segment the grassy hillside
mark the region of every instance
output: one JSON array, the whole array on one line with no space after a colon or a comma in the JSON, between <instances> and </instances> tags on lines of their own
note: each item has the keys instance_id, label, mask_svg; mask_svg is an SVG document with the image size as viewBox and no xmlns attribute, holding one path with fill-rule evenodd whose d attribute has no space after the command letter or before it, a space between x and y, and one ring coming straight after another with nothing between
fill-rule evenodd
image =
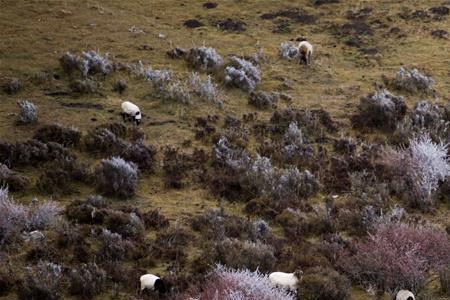
<instances>
[{"instance_id":1,"label":"grassy hillside","mask_svg":"<svg viewBox=\"0 0 450 300\"><path fill-rule=\"evenodd\" d=\"M0 139L11 143L22 142L32 138L38 128L54 123L77 128L82 136L80 145L66 147L92 174L101 159L111 156L100 151L85 151L84 138L99 125L116 122L121 123L120 104L124 98L140 106L144 117L139 129L144 138L143 143L155 148L154 172L141 171L135 195L125 202L110 196L109 210L119 210L128 205L142 213L157 209L170 221L170 229L184 228L189 240L183 247L186 258L179 266L173 257L153 258L149 252L154 251L158 235L169 229L146 228L133 257L124 259L121 263L137 273L144 271L168 275L185 276L187 282L192 283L200 267L196 268L209 246L205 233L191 228L192 219L220 206L229 216L237 216L245 223L262 218L270 223L274 239L283 240L284 246L275 251L278 261L275 268L292 268L294 263L305 262L308 258L298 258L297 248L318 245L325 233L312 229L299 240L293 241L280 220L282 212L248 211L248 199L243 195L232 201L214 189L227 188L226 183L212 184L216 172L212 157L213 146L221 135L230 134L224 124L227 115L242 120L244 115L257 112L257 121L243 122L237 134L249 135L243 146L253 159L263 149L264 141L275 142L276 138L266 131L259 136L255 129L258 124L269 125L275 111L291 108L328 111L337 130L329 130L322 124L315 126L324 132L310 132L302 127L311 143L314 154L310 161L293 164L301 170L310 169L320 184L320 188L296 207L310 215L323 213L327 194L337 195L335 206L346 210L358 197L350 187L345 189L330 187L329 159L337 153L333 142L344 136L358 141L358 153L363 143L379 146L398 146L393 140L393 132L351 126L351 117L358 112L360 99L384 85L396 95L402 95L410 112L418 101L426 99L442 108L450 101L450 37L436 38L436 30L448 30L450 26L448 11L437 11L430 8L450 5L449 1L352 1L342 0L318 5L312 0L291 1L279 0L234 0L218 1L217 7L208 9L204 5L205 1L181 0L84 1L0 0L0 83L6 87L12 78L18 78L22 87L17 93L0 92ZM184 59L172 59L165 53L176 47L188 49L201 46L214 47L227 64L231 56L252 57L257 53L263 53L258 65L262 77L256 91L288 93L290 100L279 99L275 108L258 109L248 104L249 93L223 84L223 68L210 74L219 87L225 104L221 108L194 97L190 105L163 99L148 82L122 68L107 76L97 75L91 77L100 86L96 93L75 93L70 86L80 75L65 73L59 63L60 57L68 51L78 55L83 51L94 50L103 55L109 53L109 61L123 65L141 62L156 69L171 69L174 78L184 80L194 71ZM93 179L70 183L70 189L52 193L45 192L37 186L45 172L54 168L52 160L32 165L19 165L10 168L27 178L26 189L10 192L16 202L28 204L35 195L39 200L54 199L62 209L74 201L97 193ZM0 251L20 278L25 275L25 267L36 263L39 259L54 260L70 269L79 263L70 249L56 249L57 232L48 228L48 248L55 248L54 255L44 255L29 259L30 251L38 246L19 242ZM381 207L388 209L396 204L407 209L409 223L418 220L444 230L448 224L447 217L450 210L444 188L435 194L436 201L431 212L414 207L392 191ZM434 80L433 91L428 93L402 91L383 81L382 77L393 78L401 66L416 68ZM282 42L293 41L302 36L314 45L313 64L306 66L279 57L278 48ZM183 185L178 188L168 187L164 146L172 146L186 156L174 161L175 166L192 163L183 174ZM108 278L108 288L97 297L101 299L117 299L140 299L135 290L124 282L115 283ZM38 108L38 122L30 124L17 124L18 100L31 100ZM432 280L421 292L420 299L450 299L441 292L438 280ZM218 121L207 122L216 131L202 140L195 136L200 129L198 118L218 116ZM360 284L353 282L349 300L367 299L368 295ZM349 239L362 239L365 235L353 235L349 224L340 225L334 231ZM98 262L98 242L94 236L88 236L86 242L94 260ZM229 18L240 23L242 31L224 30L219 24ZM114 83L120 79L127 81L127 87L123 94L113 91ZM16 281L11 293L0 299L16 299L20 283ZM73 222L83 234L98 227ZM194 150L204 150L207 159L195 161ZM189 29L183 22L194 19L202 25ZM256 205L267 205L261 197L254 197ZM288 164L278 161L273 164L280 168L287 168ZM63 298L75 297L64 289ZM204 80L207 72L196 70ZM336 214L336 223L346 216ZM377 183L391 179L377 177ZM437 274L429 273L429 279L435 278ZM320 162L321 152L327 161ZM231 141L232 147L241 146ZM128 130L134 126L128 123Z\"/></svg>"}]
</instances>

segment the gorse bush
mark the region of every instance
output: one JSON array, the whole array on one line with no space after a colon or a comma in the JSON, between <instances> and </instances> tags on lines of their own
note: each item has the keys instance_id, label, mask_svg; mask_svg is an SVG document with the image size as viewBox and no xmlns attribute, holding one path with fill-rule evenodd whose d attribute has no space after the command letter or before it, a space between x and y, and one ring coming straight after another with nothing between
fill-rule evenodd
<instances>
[{"instance_id":1,"label":"gorse bush","mask_svg":"<svg viewBox=\"0 0 450 300\"><path fill-rule=\"evenodd\" d=\"M397 73L395 78L394 83L397 89L404 90L411 92L423 91L426 92L431 91L433 86L434 82L432 78L422 74L415 68L409 71L402 67Z\"/></svg>"},{"instance_id":2,"label":"gorse bush","mask_svg":"<svg viewBox=\"0 0 450 300\"><path fill-rule=\"evenodd\" d=\"M267 275L264 275L258 271L252 272L246 269L238 270L231 269L218 265L210 275L208 280L202 287L201 292L185 296L188 297L195 297L201 299L241 300L271 300L275 299L280 300L294 300L295 296L283 290L277 288L272 285Z\"/></svg>"},{"instance_id":3,"label":"gorse bush","mask_svg":"<svg viewBox=\"0 0 450 300\"><path fill-rule=\"evenodd\" d=\"M378 291L388 291L392 292L401 288L418 291L423 287L428 271L438 271L447 264L450 258L450 241L447 234L430 228L416 228L401 224L392 225L379 225L373 234L369 235L365 240L352 242L348 250L344 250L337 263L354 281L375 287Z\"/></svg>"},{"instance_id":4,"label":"gorse bush","mask_svg":"<svg viewBox=\"0 0 450 300\"><path fill-rule=\"evenodd\" d=\"M31 299L36 300L59 300L62 294L63 272L62 267L54 263L41 261L35 267L28 267L26 275L22 283L21 289L19 291L19 298L23 300L27 300Z\"/></svg>"},{"instance_id":5,"label":"gorse bush","mask_svg":"<svg viewBox=\"0 0 450 300\"><path fill-rule=\"evenodd\" d=\"M18 121L23 124L26 124L36 122L38 119L38 109L36 105L26 100L25 100L17 102L20 109Z\"/></svg>"},{"instance_id":6,"label":"gorse bush","mask_svg":"<svg viewBox=\"0 0 450 300\"><path fill-rule=\"evenodd\" d=\"M126 161L119 157L113 157L109 159L103 159L95 171L96 183L98 191L106 195L116 196L120 198L128 198L134 195L138 181L138 171L137 167L134 163Z\"/></svg>"},{"instance_id":7,"label":"gorse bush","mask_svg":"<svg viewBox=\"0 0 450 300\"><path fill-rule=\"evenodd\" d=\"M250 92L256 89L256 86L261 82L261 77L259 69L255 66L249 61L233 56L231 58L231 62L225 69L225 83L236 87L246 91Z\"/></svg>"}]
</instances>

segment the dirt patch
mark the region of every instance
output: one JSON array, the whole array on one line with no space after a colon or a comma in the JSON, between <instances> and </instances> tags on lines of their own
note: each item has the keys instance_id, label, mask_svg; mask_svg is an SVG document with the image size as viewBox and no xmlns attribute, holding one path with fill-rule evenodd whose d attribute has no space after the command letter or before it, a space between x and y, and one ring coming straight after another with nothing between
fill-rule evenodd
<instances>
[{"instance_id":1,"label":"dirt patch","mask_svg":"<svg viewBox=\"0 0 450 300\"><path fill-rule=\"evenodd\" d=\"M338 3L341 1L337 0L315 0L314 3L315 6L327 5L328 4Z\"/></svg>"},{"instance_id":2,"label":"dirt patch","mask_svg":"<svg viewBox=\"0 0 450 300\"><path fill-rule=\"evenodd\" d=\"M68 103L60 102L61 105L65 107L74 108L94 109L99 110L103 110L104 108L104 106L100 104L83 103L77 102L70 102Z\"/></svg>"},{"instance_id":3,"label":"dirt patch","mask_svg":"<svg viewBox=\"0 0 450 300\"><path fill-rule=\"evenodd\" d=\"M296 8L290 8L292 9L283 10L273 13L266 13L261 15L260 18L264 20L270 20L274 19L278 17L284 17L292 20L292 21L304 24L313 24L315 23L317 18L314 15L308 14L304 11Z\"/></svg>"},{"instance_id":4,"label":"dirt patch","mask_svg":"<svg viewBox=\"0 0 450 300\"><path fill-rule=\"evenodd\" d=\"M431 34L433 37L445 39L449 39L449 34L446 30L438 29L439 30L435 30L431 32Z\"/></svg>"},{"instance_id":5,"label":"dirt patch","mask_svg":"<svg viewBox=\"0 0 450 300\"><path fill-rule=\"evenodd\" d=\"M444 6L437 6L439 7L434 7L430 8L430 12L436 15L442 16L447 15L449 14L450 10L448 7Z\"/></svg>"},{"instance_id":6,"label":"dirt patch","mask_svg":"<svg viewBox=\"0 0 450 300\"><path fill-rule=\"evenodd\" d=\"M204 26L204 24L196 19L188 19L190 20L186 20L183 24L185 27L190 28L196 28Z\"/></svg>"},{"instance_id":7,"label":"dirt patch","mask_svg":"<svg viewBox=\"0 0 450 300\"><path fill-rule=\"evenodd\" d=\"M245 25L246 27L246 23L243 22L238 20L234 20L230 18L213 22L213 25L218 27L219 29L223 31L234 32L242 32L246 30Z\"/></svg>"},{"instance_id":8,"label":"dirt patch","mask_svg":"<svg viewBox=\"0 0 450 300\"><path fill-rule=\"evenodd\" d=\"M207 2L203 4L203 7L207 9L213 9L217 7L218 5L217 3L211 2Z\"/></svg>"}]
</instances>

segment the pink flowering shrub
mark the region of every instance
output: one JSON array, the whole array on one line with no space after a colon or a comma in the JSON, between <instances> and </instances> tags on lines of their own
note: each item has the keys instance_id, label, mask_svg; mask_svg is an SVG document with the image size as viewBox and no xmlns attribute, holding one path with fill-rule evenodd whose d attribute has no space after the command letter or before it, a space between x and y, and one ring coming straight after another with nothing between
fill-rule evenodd
<instances>
[{"instance_id":1,"label":"pink flowering shrub","mask_svg":"<svg viewBox=\"0 0 450 300\"><path fill-rule=\"evenodd\" d=\"M445 267L450 259L450 239L446 234L431 228L416 228L401 224L389 225L380 225L376 228L374 233L369 235L364 241L353 241L348 249L341 251L338 261L338 266L350 276L355 282L375 287L381 291L393 291L399 288L404 288L416 291L420 289L425 282L427 272L432 270L438 271Z\"/></svg>"},{"instance_id":2,"label":"pink flowering shrub","mask_svg":"<svg viewBox=\"0 0 450 300\"><path fill-rule=\"evenodd\" d=\"M218 265L212 273L209 280L204 284L200 293L196 295L189 295L192 297L200 299L236 300L294 300L296 297L283 290L274 287L269 280L267 275L262 274L258 271L252 272L246 269L241 270L229 269L222 266ZM190 299L187 295L185 299Z\"/></svg>"}]
</instances>

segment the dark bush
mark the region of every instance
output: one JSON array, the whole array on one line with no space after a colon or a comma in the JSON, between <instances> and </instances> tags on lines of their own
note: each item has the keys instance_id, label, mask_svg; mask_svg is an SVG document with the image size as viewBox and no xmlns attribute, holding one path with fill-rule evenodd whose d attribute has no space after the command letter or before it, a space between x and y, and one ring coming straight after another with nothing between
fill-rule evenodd
<instances>
[{"instance_id":1,"label":"dark bush","mask_svg":"<svg viewBox=\"0 0 450 300\"><path fill-rule=\"evenodd\" d=\"M407 107L403 98L404 97L392 95L388 90L382 90L362 98L361 99L359 109L359 114L353 116L352 120L355 127L359 126L364 127L371 127L389 130L394 130L398 122L399 122L405 117Z\"/></svg>"},{"instance_id":2,"label":"dark bush","mask_svg":"<svg viewBox=\"0 0 450 300\"><path fill-rule=\"evenodd\" d=\"M61 266L50 262L41 261L36 266L27 268L27 272L19 290L18 294L20 299L25 300L55 300L60 299L63 290L62 286L63 280L63 274Z\"/></svg>"},{"instance_id":3,"label":"dark bush","mask_svg":"<svg viewBox=\"0 0 450 300\"><path fill-rule=\"evenodd\" d=\"M119 157L113 157L109 159L103 159L98 167L96 168L95 173L97 190L105 195L116 196L120 198L128 198L134 195L138 181L138 171L137 167L134 163L126 161Z\"/></svg>"},{"instance_id":4,"label":"dark bush","mask_svg":"<svg viewBox=\"0 0 450 300\"><path fill-rule=\"evenodd\" d=\"M115 82L113 86L113 91L118 92L120 94L121 94L125 91L127 87L127 82L123 79L122 79L115 81Z\"/></svg>"},{"instance_id":5,"label":"dark bush","mask_svg":"<svg viewBox=\"0 0 450 300\"><path fill-rule=\"evenodd\" d=\"M51 194L71 193L74 190L71 190L70 185L71 179L69 174L65 171L61 169L51 170L51 169L44 172L39 178L36 184L39 191L44 193Z\"/></svg>"},{"instance_id":6,"label":"dark bush","mask_svg":"<svg viewBox=\"0 0 450 300\"><path fill-rule=\"evenodd\" d=\"M67 147L68 146L78 146L81 138L81 134L77 129L73 128L65 127L59 124L53 124L49 125L45 125L39 128L35 133L33 137L35 139L45 143L48 142L55 142Z\"/></svg>"},{"instance_id":7,"label":"dark bush","mask_svg":"<svg viewBox=\"0 0 450 300\"><path fill-rule=\"evenodd\" d=\"M190 159L187 155L179 153L179 149L167 145L164 149L163 170L165 171L166 179L165 177L166 187L171 188L182 188L184 185L183 179L186 177L186 173L191 167Z\"/></svg>"},{"instance_id":8,"label":"dark bush","mask_svg":"<svg viewBox=\"0 0 450 300\"><path fill-rule=\"evenodd\" d=\"M70 74L74 72L74 71L78 69L78 64L77 57L69 52L66 52L59 60L61 66L66 73Z\"/></svg>"},{"instance_id":9,"label":"dark bush","mask_svg":"<svg viewBox=\"0 0 450 300\"><path fill-rule=\"evenodd\" d=\"M102 232L98 237L100 242L100 246L98 254L103 260L108 261L106 260L118 261L122 260L126 258L129 251L132 247L132 243L123 238L120 234L112 232L104 228Z\"/></svg>"},{"instance_id":10,"label":"dark bush","mask_svg":"<svg viewBox=\"0 0 450 300\"><path fill-rule=\"evenodd\" d=\"M70 279L70 293L73 295L77 295L84 299L92 299L96 295L100 294L105 288L106 280L106 272L94 263L89 263L87 264L82 264L78 267L72 270L69 277Z\"/></svg>"},{"instance_id":11,"label":"dark bush","mask_svg":"<svg viewBox=\"0 0 450 300\"><path fill-rule=\"evenodd\" d=\"M100 128L93 131L88 132L84 142L86 147L88 151L95 152L107 153L108 154L122 152L126 146L126 142L119 138L110 130L106 128Z\"/></svg>"},{"instance_id":12,"label":"dark bush","mask_svg":"<svg viewBox=\"0 0 450 300\"><path fill-rule=\"evenodd\" d=\"M105 218L104 223L107 229L113 232L118 233L125 238L135 239L139 239L143 237L144 231L144 223L137 214L133 212L129 213L118 211L109 211Z\"/></svg>"},{"instance_id":13,"label":"dark bush","mask_svg":"<svg viewBox=\"0 0 450 300\"><path fill-rule=\"evenodd\" d=\"M202 47L194 48L190 49L187 55L186 59L188 63L192 68L205 70L212 71L218 68L222 64L222 60L221 56L217 54L216 50L214 48Z\"/></svg>"},{"instance_id":14,"label":"dark bush","mask_svg":"<svg viewBox=\"0 0 450 300\"><path fill-rule=\"evenodd\" d=\"M2 163L9 165L13 167L21 165L21 166L36 165L36 164L52 160L60 159L64 159L71 157L67 150L62 145L53 142L43 143L34 139L33 139L22 142L18 142L13 145L6 142L0 143L0 159L3 159Z\"/></svg>"},{"instance_id":15,"label":"dark bush","mask_svg":"<svg viewBox=\"0 0 450 300\"><path fill-rule=\"evenodd\" d=\"M8 82L4 84L3 89L3 91L10 95L15 94L21 90L22 88L22 84L18 78L13 78L8 81Z\"/></svg>"},{"instance_id":16,"label":"dark bush","mask_svg":"<svg viewBox=\"0 0 450 300\"><path fill-rule=\"evenodd\" d=\"M66 206L65 213L67 219L75 223L98 224L102 224L107 214L106 207L106 201L100 196L89 196L86 200L82 200L76 199Z\"/></svg>"},{"instance_id":17,"label":"dark bush","mask_svg":"<svg viewBox=\"0 0 450 300\"><path fill-rule=\"evenodd\" d=\"M117 153L121 157L126 160L136 164L141 171L153 172L155 167L155 160L154 156L156 155L156 149L152 146L148 146L143 143L143 141L138 141L134 143L128 143L121 152Z\"/></svg>"},{"instance_id":18,"label":"dark bush","mask_svg":"<svg viewBox=\"0 0 450 300\"><path fill-rule=\"evenodd\" d=\"M345 276L341 275L333 269L316 267L318 268L309 269L307 273L303 277L298 294L300 299L311 300L344 300L349 296L351 288L351 283Z\"/></svg>"},{"instance_id":19,"label":"dark bush","mask_svg":"<svg viewBox=\"0 0 450 300\"><path fill-rule=\"evenodd\" d=\"M142 214L142 219L145 225L146 229L151 229L149 228L155 229L159 229L164 228L169 226L169 220L162 214L161 213L159 209L155 209L149 211Z\"/></svg>"},{"instance_id":20,"label":"dark bush","mask_svg":"<svg viewBox=\"0 0 450 300\"><path fill-rule=\"evenodd\" d=\"M262 91L258 91L260 92L251 92L249 97L248 104L249 104L257 108L264 109L268 108L275 107L276 103L278 99L278 95L275 93L270 93Z\"/></svg>"},{"instance_id":21,"label":"dark bush","mask_svg":"<svg viewBox=\"0 0 450 300\"><path fill-rule=\"evenodd\" d=\"M96 81L92 79L87 78L85 79L77 79L72 82L70 86L73 92L74 92L82 94L90 94L99 92L99 85Z\"/></svg>"},{"instance_id":22,"label":"dark bush","mask_svg":"<svg viewBox=\"0 0 450 300\"><path fill-rule=\"evenodd\" d=\"M15 275L11 268L4 265L3 265L0 270L0 297L5 296L7 296L15 285L16 276Z\"/></svg>"},{"instance_id":23,"label":"dark bush","mask_svg":"<svg viewBox=\"0 0 450 300\"><path fill-rule=\"evenodd\" d=\"M0 186L8 186L9 190L14 192L18 191L22 191L26 188L28 184L28 180L23 176L18 173L11 170L5 165L1 163L0 164Z\"/></svg>"},{"instance_id":24,"label":"dark bush","mask_svg":"<svg viewBox=\"0 0 450 300\"><path fill-rule=\"evenodd\" d=\"M221 263L229 267L240 269L248 269L254 271L258 269L263 272L272 271L277 261L274 253L274 249L268 245L260 242L240 241L236 239L229 239L227 238L217 244L216 248L217 256L217 260Z\"/></svg>"}]
</instances>

